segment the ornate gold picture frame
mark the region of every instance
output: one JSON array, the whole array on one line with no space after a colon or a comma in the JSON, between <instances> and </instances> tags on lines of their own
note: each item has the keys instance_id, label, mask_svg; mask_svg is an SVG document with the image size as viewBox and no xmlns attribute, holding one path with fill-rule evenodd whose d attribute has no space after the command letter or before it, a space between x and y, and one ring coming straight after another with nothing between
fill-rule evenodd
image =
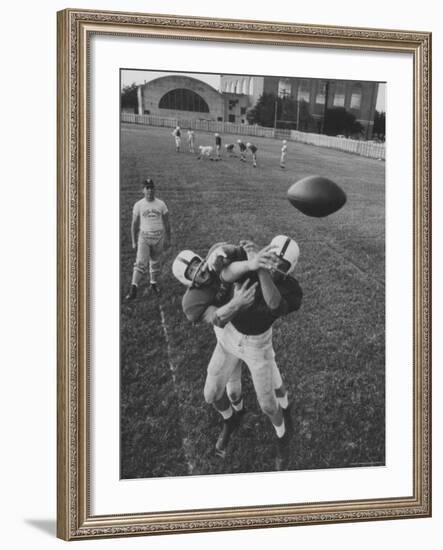
<instances>
[{"instance_id":1,"label":"ornate gold picture frame","mask_svg":"<svg viewBox=\"0 0 443 550\"><path fill-rule=\"evenodd\" d=\"M431 199L431 34L424 32L319 26L288 23L225 20L161 15L91 11L68 9L58 13L58 372L58 536L66 540L123 536L180 533L390 519L429 517L431 512ZM90 150L91 145L90 79L94 77L90 56L91 40L96 35L139 40L146 38L158 40L173 39L194 41L204 47L211 43L236 44L277 47L286 46L331 50L409 54L412 58L413 90L412 198L413 234L404 236L406 247L412 251L411 269L413 286L406 300L412 302L411 369L406 371L412 390L412 455L410 475L411 493L389 497L298 502L296 497L278 504L270 504L265 493L262 501L250 506L231 506L185 509L169 509L155 508L155 494L150 512L141 509L131 513L116 510L108 514L94 513L92 505L91 477L94 473L91 464L90 445L93 435L91 392L92 375L90 357L92 342L91 329L94 319L91 310L90 260L92 223Z\"/></svg>"}]
</instances>

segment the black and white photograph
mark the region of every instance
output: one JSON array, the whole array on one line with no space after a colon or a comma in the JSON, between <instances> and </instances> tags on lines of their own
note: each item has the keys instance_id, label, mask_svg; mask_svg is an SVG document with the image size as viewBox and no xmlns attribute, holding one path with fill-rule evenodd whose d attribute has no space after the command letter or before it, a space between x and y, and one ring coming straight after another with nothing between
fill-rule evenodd
<instances>
[{"instance_id":1,"label":"black and white photograph","mask_svg":"<svg viewBox=\"0 0 443 550\"><path fill-rule=\"evenodd\" d=\"M385 466L385 83L267 75L168 72L123 68L120 73L121 99L120 136L120 479Z\"/></svg>"}]
</instances>

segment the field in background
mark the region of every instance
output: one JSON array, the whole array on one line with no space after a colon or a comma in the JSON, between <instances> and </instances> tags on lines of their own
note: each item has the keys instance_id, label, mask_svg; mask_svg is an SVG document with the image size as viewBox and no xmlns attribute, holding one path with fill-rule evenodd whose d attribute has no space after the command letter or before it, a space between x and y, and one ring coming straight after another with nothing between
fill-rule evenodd
<instances>
[{"instance_id":1,"label":"field in background","mask_svg":"<svg viewBox=\"0 0 443 550\"><path fill-rule=\"evenodd\" d=\"M274 469L274 431L267 418L260 412L246 367L243 375L245 403L249 414L230 444L228 455L224 460L214 457L214 445L221 426L220 417L202 399L207 364L216 341L211 329L203 325L192 326L183 315L180 302L185 289L172 277L171 262L180 249L189 248L203 255L214 242L250 238L264 246L277 234L289 234L298 241L302 253L295 273L305 294L301 310L274 324L274 345L278 364L289 387L293 405L294 433L289 470L381 465L385 459L385 172L384 162L298 143L288 143L287 170L279 169L280 141L264 138L253 139L258 147L258 169L225 156L221 162L199 161L188 152L176 153L170 129L122 124L121 137L121 191L120 198L121 274L120 284L122 297L129 288L135 254L130 245L131 206L141 197L141 181L150 176L156 181L157 195L169 205L173 233L172 248L166 253L161 282L163 292L159 298L141 291L137 301L121 305L121 403L121 478L130 478L269 471ZM286 201L287 186L302 177L314 174L325 175L340 184L346 192L349 200L341 211L324 219L308 218L297 211ZM213 145L213 134L197 133L198 144ZM225 142L235 142L237 136L222 136Z\"/></svg>"},{"instance_id":2,"label":"field in background","mask_svg":"<svg viewBox=\"0 0 443 550\"><path fill-rule=\"evenodd\" d=\"M285 129L265 127L254 125L207 120L191 119L177 119L161 117L154 115L141 115L125 112L121 112L121 122L159 127L174 128L178 125L186 129L191 128L200 132L215 132L245 136L245 140L252 140L261 137L284 139L307 144L340 150L380 160L385 160L385 144L371 141L350 139L322 134Z\"/></svg>"}]
</instances>

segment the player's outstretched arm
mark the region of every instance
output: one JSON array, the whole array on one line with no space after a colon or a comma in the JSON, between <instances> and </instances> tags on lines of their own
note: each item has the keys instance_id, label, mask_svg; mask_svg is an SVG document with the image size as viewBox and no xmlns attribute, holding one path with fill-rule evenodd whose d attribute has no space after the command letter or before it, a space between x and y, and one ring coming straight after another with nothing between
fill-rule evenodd
<instances>
[{"instance_id":1,"label":"player's outstretched arm","mask_svg":"<svg viewBox=\"0 0 443 550\"><path fill-rule=\"evenodd\" d=\"M260 269L270 269L275 263L275 258L271 247L268 246L259 251L258 247L250 241L242 241L243 245L242 248L247 255L247 259L240 261L234 261L225 267L222 271L220 275L221 280L230 283L234 282L242 278L247 273L251 271L257 271Z\"/></svg>"},{"instance_id":2,"label":"player's outstretched arm","mask_svg":"<svg viewBox=\"0 0 443 550\"><path fill-rule=\"evenodd\" d=\"M220 274L220 279L227 283L232 283L237 281L241 278L247 273L251 271L248 260L242 261L235 261L228 265L224 267Z\"/></svg>"}]
</instances>

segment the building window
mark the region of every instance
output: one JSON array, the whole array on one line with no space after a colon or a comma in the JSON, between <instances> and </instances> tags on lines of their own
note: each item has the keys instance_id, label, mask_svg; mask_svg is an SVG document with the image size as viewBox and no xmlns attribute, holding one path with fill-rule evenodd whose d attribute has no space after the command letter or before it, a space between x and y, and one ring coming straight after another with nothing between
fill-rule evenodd
<instances>
[{"instance_id":1,"label":"building window","mask_svg":"<svg viewBox=\"0 0 443 550\"><path fill-rule=\"evenodd\" d=\"M281 97L287 97L291 95L291 89L292 89L290 80L288 79L280 79L278 83L278 95Z\"/></svg>"},{"instance_id":2,"label":"building window","mask_svg":"<svg viewBox=\"0 0 443 550\"><path fill-rule=\"evenodd\" d=\"M322 81L318 82L318 87L316 97L316 104L323 105L325 104L326 98L326 82Z\"/></svg>"},{"instance_id":3,"label":"building window","mask_svg":"<svg viewBox=\"0 0 443 550\"><path fill-rule=\"evenodd\" d=\"M222 122L223 121L223 117L217 117L217 121Z\"/></svg>"},{"instance_id":4,"label":"building window","mask_svg":"<svg viewBox=\"0 0 443 550\"><path fill-rule=\"evenodd\" d=\"M353 86L351 95L350 106L351 109L359 110L361 105L361 95L362 97L361 86L357 84Z\"/></svg>"},{"instance_id":5,"label":"building window","mask_svg":"<svg viewBox=\"0 0 443 550\"><path fill-rule=\"evenodd\" d=\"M241 116L242 115L246 114L246 107L241 107L240 112Z\"/></svg>"},{"instance_id":6,"label":"building window","mask_svg":"<svg viewBox=\"0 0 443 550\"><path fill-rule=\"evenodd\" d=\"M345 101L345 84L341 82L337 82L335 86L335 90L334 94L333 105L335 107L344 107Z\"/></svg>"},{"instance_id":7,"label":"building window","mask_svg":"<svg viewBox=\"0 0 443 550\"><path fill-rule=\"evenodd\" d=\"M232 123L235 123L235 115L231 114L229 114L229 116L228 121Z\"/></svg>"},{"instance_id":8,"label":"building window","mask_svg":"<svg viewBox=\"0 0 443 550\"><path fill-rule=\"evenodd\" d=\"M309 81L307 80L301 80L299 84L297 95L297 100L300 101L304 101L309 102L310 100L310 92Z\"/></svg>"},{"instance_id":9,"label":"building window","mask_svg":"<svg viewBox=\"0 0 443 550\"><path fill-rule=\"evenodd\" d=\"M251 78L249 84L249 95L253 95L253 90L254 86L253 82L253 78Z\"/></svg>"},{"instance_id":10,"label":"building window","mask_svg":"<svg viewBox=\"0 0 443 550\"><path fill-rule=\"evenodd\" d=\"M193 91L188 89L175 89L166 93L161 99L159 103L159 109L166 109L209 113L209 108L207 103L200 95Z\"/></svg>"}]
</instances>

